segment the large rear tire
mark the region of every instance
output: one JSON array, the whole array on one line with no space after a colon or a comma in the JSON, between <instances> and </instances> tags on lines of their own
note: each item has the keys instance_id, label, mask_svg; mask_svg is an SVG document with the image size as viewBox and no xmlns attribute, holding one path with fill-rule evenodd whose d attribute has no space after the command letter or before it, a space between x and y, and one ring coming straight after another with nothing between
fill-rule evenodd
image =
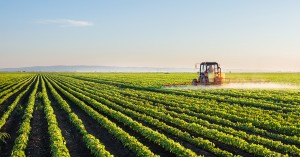
<instances>
[{"instance_id":1,"label":"large rear tire","mask_svg":"<svg viewBox=\"0 0 300 157\"><path fill-rule=\"evenodd\" d=\"M215 84L219 85L222 84L222 79L218 77L216 77L215 80Z\"/></svg>"},{"instance_id":2,"label":"large rear tire","mask_svg":"<svg viewBox=\"0 0 300 157\"><path fill-rule=\"evenodd\" d=\"M193 79L192 84L192 85L197 86L197 82L198 84L197 79Z\"/></svg>"}]
</instances>

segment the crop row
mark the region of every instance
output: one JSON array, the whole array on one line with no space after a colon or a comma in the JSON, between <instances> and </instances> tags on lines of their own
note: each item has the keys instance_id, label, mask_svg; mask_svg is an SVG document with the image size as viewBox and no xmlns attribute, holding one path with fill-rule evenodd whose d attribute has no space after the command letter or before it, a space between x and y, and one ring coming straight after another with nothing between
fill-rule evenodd
<instances>
[{"instance_id":1,"label":"crop row","mask_svg":"<svg viewBox=\"0 0 300 157\"><path fill-rule=\"evenodd\" d=\"M118 84L119 83L114 82L99 80L83 77L73 77L75 78L88 81L92 81L97 83L113 85L119 87L130 89L134 89L134 91L139 91L139 93L144 92L148 94L155 95L161 94L163 97L168 97L168 101L172 95L176 100L174 101L178 101L177 97L182 97L186 98L182 101L184 102L188 101L189 104L196 104L190 100L197 100L201 104L213 105L218 108L218 111L220 111L222 106L224 112L228 112L228 114L233 115L238 114L240 117L246 117L253 118L252 114L259 115L263 115L258 118L263 118L262 121L266 121L263 119L267 119L272 122L280 121L281 124L275 123L273 128L276 130L285 130L288 134L290 130L280 129L285 126L279 126L285 124L290 124L288 120L294 120L291 124L298 124L294 122L298 120L297 116L288 113L288 114L277 112L280 110L282 110L282 108L278 106L270 104L266 104L262 103L264 105L269 105L274 106L279 110L262 110L261 108L257 108L250 105L244 105L252 103L256 104L257 101L251 100L247 101L247 99L240 99L240 101L230 101L237 98L232 97L226 98L219 97L212 94L207 96L207 95L202 97L202 95L196 94L191 95L188 91L178 91L153 88L147 88L138 86L134 87L130 85L122 83ZM288 117L284 119L280 116L285 116ZM293 131L297 133L297 130ZM294 110L295 109L289 109ZM240 115L239 114L244 114ZM245 118L240 118L243 119Z\"/></svg>"},{"instance_id":2,"label":"crop row","mask_svg":"<svg viewBox=\"0 0 300 157\"><path fill-rule=\"evenodd\" d=\"M271 110L276 110L290 111L292 110L290 105L282 104L284 103L278 104L282 106L278 106L273 103L267 102L263 100L257 99L248 98L230 97L223 95L219 95L207 94L203 92L186 91L178 91L163 89L149 87L145 87L137 85L133 85L129 83L125 83L120 81L114 81L102 79L103 80L92 79L94 78L80 77L76 76L73 78L78 78L80 79L98 81L96 82L102 83L120 86L120 85L127 88L130 88L138 90L142 90L151 91L169 94L178 94L190 97L203 98L211 100L211 99L223 102L231 103L242 104L245 106L256 107Z\"/></svg>"},{"instance_id":3,"label":"crop row","mask_svg":"<svg viewBox=\"0 0 300 157\"><path fill-rule=\"evenodd\" d=\"M53 85L62 92L66 95L77 105L94 119L97 121L112 134L119 140L123 143L125 147L127 147L131 150L136 153L137 156L155 156L149 149L141 143L134 137L131 136L120 128L115 124L111 122L105 117L95 111L90 107L73 96L67 92L62 90L59 86L52 82ZM51 84L47 81L47 83L52 93L57 100L60 104L63 109L69 114L70 121L75 125L77 129L79 129L81 134L82 134L87 137L86 138L85 142L89 149L91 149L92 153L98 156L102 156L101 154L97 155L98 151L99 148L104 149L103 143L102 145L99 141L100 140L95 141L93 136L87 133L87 132L84 128L84 126L81 121L77 116L77 115L73 113L70 107L65 100L62 99L62 98L56 91ZM103 154L107 154L109 153L105 153Z\"/></svg>"},{"instance_id":4,"label":"crop row","mask_svg":"<svg viewBox=\"0 0 300 157\"><path fill-rule=\"evenodd\" d=\"M130 127L131 129L140 134L149 140L155 143L156 143L166 150L171 152L180 156L197 156L195 153L176 142L171 139L167 138L166 136L155 131L135 121L131 118L121 113L111 109L104 105L98 102L91 98L77 92L73 91L70 90L66 91L57 86L64 94L75 102L75 101L84 103L77 99L79 98L85 101L85 102L89 102L94 108L96 108L103 113L117 120L125 125ZM76 95L78 98L74 97L72 94ZM69 92L73 93L71 94L67 93Z\"/></svg>"},{"instance_id":5,"label":"crop row","mask_svg":"<svg viewBox=\"0 0 300 157\"><path fill-rule=\"evenodd\" d=\"M44 108L44 112L47 120L48 126L48 132L50 137L51 149L53 156L70 156L68 149L67 149L65 140L63 136L62 135L60 128L58 127L58 123L52 107L51 106L50 101L48 98L47 94L44 80L42 78L42 96Z\"/></svg>"},{"instance_id":6,"label":"crop row","mask_svg":"<svg viewBox=\"0 0 300 157\"><path fill-rule=\"evenodd\" d=\"M236 136L244 138L250 141L257 142L278 150L281 151L288 153L299 155L300 153L299 149L295 146L285 145L280 142L274 141L267 139L254 135L249 135L244 132L235 130L230 128L218 126L219 125L210 124L206 121L188 116L184 115L183 116L179 116L179 118L187 120L195 119L195 120L191 122L197 122L202 125L210 127L210 128L219 130L233 135ZM83 91L82 87L81 89L77 89L78 92L82 92L83 94L94 98L99 101L106 104L109 104L110 107L114 107L114 104L110 103L106 99L114 100L116 102L120 104L126 104L127 109L128 108L135 108L133 109L139 111L144 114L148 114L161 120L165 120L170 119L169 117L159 112L149 109L150 106L138 106L131 104L120 97L120 99L116 99L117 95L115 92L112 97L102 94L105 92L99 92L92 90L86 89L86 87ZM77 86L73 84L67 88L71 88ZM96 96L96 94L106 98L105 99ZM87 92L83 92L85 90L87 90ZM93 95L89 93L94 93L94 95ZM176 116L181 115L180 113ZM76 89L73 88L75 91ZM184 129L188 129L188 126L187 128ZM146 107L148 108L143 108Z\"/></svg>"},{"instance_id":7,"label":"crop row","mask_svg":"<svg viewBox=\"0 0 300 157\"><path fill-rule=\"evenodd\" d=\"M240 106L225 104L227 103L219 103L215 101L203 101L202 104L206 105L194 105L194 103L188 102L187 103L188 99L179 99L181 96L172 95L168 94L161 94L153 92L143 91L129 90L133 93L138 96L154 102L161 103L168 105L174 106L178 106L178 103L180 103L180 106L193 111L214 116L221 117L230 120L234 122L245 123L251 124L257 127L269 130L277 133L278 132L283 134L290 135L294 136L299 134L299 129L297 126L297 123L287 122L283 119L278 122L271 117L273 115L268 116L265 111L260 113L259 110L253 110L256 111L248 115L242 114L248 110L246 109L240 110L236 110ZM123 91L124 95L128 95L128 91ZM295 121L300 121L295 115ZM254 118L253 115L258 115ZM287 123L286 126L282 124ZM88 78L84 80L89 80ZM292 118L293 116L288 117ZM292 126L295 125L296 123L296 126ZM280 115L277 116L280 117Z\"/></svg>"},{"instance_id":8,"label":"crop row","mask_svg":"<svg viewBox=\"0 0 300 157\"><path fill-rule=\"evenodd\" d=\"M203 92L211 94L220 95L225 95L234 97L253 98L257 100L258 99L262 99L266 101L279 103L280 104L285 106L292 105L297 105L300 101L300 97L299 95L295 95L289 94L290 92L281 92L280 94L278 93L273 93L269 91L254 90L254 92L251 90L238 90L234 89L236 90L202 90L199 92Z\"/></svg>"},{"instance_id":9,"label":"crop row","mask_svg":"<svg viewBox=\"0 0 300 157\"><path fill-rule=\"evenodd\" d=\"M6 122L8 118L14 110L17 105L19 104L20 100L25 94L25 93L29 91L30 88L34 81L28 86L27 87L27 88L18 95L12 103L12 104L9 105L7 109L3 114L0 120L0 127L1 129Z\"/></svg>"},{"instance_id":10,"label":"crop row","mask_svg":"<svg viewBox=\"0 0 300 157\"><path fill-rule=\"evenodd\" d=\"M287 122L283 119L279 121L274 120L274 119L266 114L259 114L259 111L251 113L251 115L245 114L242 112L238 112L238 110L235 110L236 106L224 103L220 103L212 101L206 101L199 105L195 105L187 102L183 98L182 100L175 96L171 100L169 96L167 97L162 94L159 97L159 94L152 92L147 92L143 93L134 91L139 96L152 101L169 105L185 107L187 109L194 111L212 115L220 116L225 118L236 122L251 123L256 126L262 128L272 131L277 132L288 135L294 136L300 135L300 129L297 123ZM230 108L231 110L226 109L226 106L231 106ZM296 118L296 114L294 121L298 121ZM128 94L127 90L125 93L123 94ZM255 117L252 115L256 115Z\"/></svg>"},{"instance_id":11,"label":"crop row","mask_svg":"<svg viewBox=\"0 0 300 157\"><path fill-rule=\"evenodd\" d=\"M29 84L29 82L33 80L33 78L29 78L31 79L25 80L17 84L13 87L12 88L5 91L2 91L0 95L4 97L0 98L0 104L1 104L7 99L11 96L19 91L25 86Z\"/></svg>"},{"instance_id":12,"label":"crop row","mask_svg":"<svg viewBox=\"0 0 300 157\"><path fill-rule=\"evenodd\" d=\"M133 117L151 125L155 126L164 131L168 133L178 137L199 147L207 150L217 155L222 156L233 156L233 154L215 147L214 143L211 142L200 137L194 137L188 133L186 132L181 131L180 129L176 128L170 126L165 123L144 114L139 113L127 108L127 109L120 106L106 99L104 99L95 95L87 93L88 92L83 92L83 90L77 89L75 88L76 91L81 92L86 95L97 100L97 101L109 106L109 107L113 108L118 111L124 113L130 117Z\"/></svg>"},{"instance_id":13,"label":"crop row","mask_svg":"<svg viewBox=\"0 0 300 157\"><path fill-rule=\"evenodd\" d=\"M0 85L1 92L2 91L4 91L11 88L16 84L17 84L22 81L32 78L34 76L29 76L31 77L24 77L26 78L22 77L17 77L13 79L7 80L9 81L4 81L4 83Z\"/></svg>"},{"instance_id":14,"label":"crop row","mask_svg":"<svg viewBox=\"0 0 300 157\"><path fill-rule=\"evenodd\" d=\"M225 125L234 126L246 131L249 131L274 138L287 140L293 143L299 144L299 137L295 136L289 136L278 134L278 130L274 130L275 133L269 132L265 130L259 128L259 127L270 130L270 126L266 126L270 122L273 124L277 122L272 119L266 119L266 113L260 116L259 115L258 111L251 114L252 116L247 117L243 114L241 114L242 110L236 111L236 116L232 112L228 113L221 108L226 108L226 104L220 104L221 103L215 104L213 108L209 107L215 103L211 101L204 103L203 101L204 106L200 104L196 105L194 101L189 101L190 99L183 98L180 96L174 96L166 95L150 92L141 91L137 91L126 89L126 91L122 90L120 92L125 96L131 96L127 99L134 99L133 96L140 100L150 101L156 104L163 104L169 109L174 109L177 111L192 115L193 116L198 116L201 118L208 119L211 121L223 124ZM116 91L116 88L102 84L97 85L101 85L101 89L106 88L112 91ZM233 106L227 104L230 108L226 109L232 111L236 109L232 107L240 107L238 106ZM97 88L96 84L92 84L93 88ZM255 120L253 115L256 115ZM298 120L294 119L299 122L299 117ZM292 124L298 124L296 122Z\"/></svg>"},{"instance_id":15,"label":"crop row","mask_svg":"<svg viewBox=\"0 0 300 157\"><path fill-rule=\"evenodd\" d=\"M12 156L26 156L25 151L27 147L30 133L31 131L31 125L30 125L33 114L35 103L36 95L40 79L38 78L36 83L35 84L34 88L29 97L26 109L25 108L24 114L22 118L23 122L22 122L18 131L18 136L15 140L11 155ZM29 90L29 87L28 88Z\"/></svg>"}]
</instances>

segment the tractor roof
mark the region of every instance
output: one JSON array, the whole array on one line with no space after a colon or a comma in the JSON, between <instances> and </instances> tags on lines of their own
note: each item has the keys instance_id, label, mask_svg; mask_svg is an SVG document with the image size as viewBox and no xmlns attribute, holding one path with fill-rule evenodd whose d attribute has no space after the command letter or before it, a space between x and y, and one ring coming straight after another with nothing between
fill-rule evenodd
<instances>
[{"instance_id":1,"label":"tractor roof","mask_svg":"<svg viewBox=\"0 0 300 157\"><path fill-rule=\"evenodd\" d=\"M216 62L202 62L201 65L204 64L209 65L213 65L217 64L218 66L218 63Z\"/></svg>"}]
</instances>

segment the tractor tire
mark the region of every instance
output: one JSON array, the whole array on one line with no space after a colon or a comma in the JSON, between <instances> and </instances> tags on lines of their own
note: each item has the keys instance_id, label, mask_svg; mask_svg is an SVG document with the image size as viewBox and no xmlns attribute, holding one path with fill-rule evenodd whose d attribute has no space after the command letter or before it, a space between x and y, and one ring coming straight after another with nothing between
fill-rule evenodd
<instances>
[{"instance_id":1,"label":"tractor tire","mask_svg":"<svg viewBox=\"0 0 300 157\"><path fill-rule=\"evenodd\" d=\"M218 77L216 77L215 80L215 84L219 84L218 85L222 84L222 79Z\"/></svg>"},{"instance_id":2,"label":"tractor tire","mask_svg":"<svg viewBox=\"0 0 300 157\"><path fill-rule=\"evenodd\" d=\"M197 82L198 84L197 79L193 79L192 84L192 85L197 86Z\"/></svg>"}]
</instances>

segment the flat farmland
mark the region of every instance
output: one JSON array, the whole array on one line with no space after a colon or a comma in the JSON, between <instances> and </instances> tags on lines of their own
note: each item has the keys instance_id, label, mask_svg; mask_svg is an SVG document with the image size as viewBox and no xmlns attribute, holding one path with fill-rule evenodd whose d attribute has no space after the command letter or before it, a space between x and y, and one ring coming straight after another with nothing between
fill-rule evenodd
<instances>
[{"instance_id":1,"label":"flat farmland","mask_svg":"<svg viewBox=\"0 0 300 157\"><path fill-rule=\"evenodd\" d=\"M300 156L300 88L286 89L228 89L218 88L214 89L200 88L196 90L168 88L163 87L178 84L190 86L191 80L195 78L197 74L187 73L0 73L0 126L1 156L121 156L210 156ZM269 82L293 85L298 88L300 81L300 73L229 73L225 75L232 82Z\"/></svg>"}]
</instances>

